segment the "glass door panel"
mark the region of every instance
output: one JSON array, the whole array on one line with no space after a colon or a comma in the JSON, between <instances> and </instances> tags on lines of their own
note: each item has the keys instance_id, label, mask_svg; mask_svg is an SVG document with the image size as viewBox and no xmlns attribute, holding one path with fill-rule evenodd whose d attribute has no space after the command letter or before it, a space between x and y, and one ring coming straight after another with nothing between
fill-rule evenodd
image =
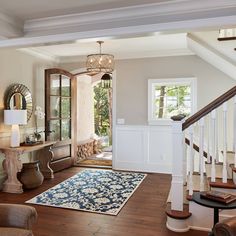
<instances>
[{"instance_id":1,"label":"glass door panel","mask_svg":"<svg viewBox=\"0 0 236 236\"><path fill-rule=\"evenodd\" d=\"M61 82L61 96L71 96L70 92L71 88L71 83L69 77L62 75Z\"/></svg>"},{"instance_id":2,"label":"glass door panel","mask_svg":"<svg viewBox=\"0 0 236 236\"><path fill-rule=\"evenodd\" d=\"M61 98L61 118L70 118L71 116L71 99L69 98Z\"/></svg>"},{"instance_id":3,"label":"glass door panel","mask_svg":"<svg viewBox=\"0 0 236 236\"><path fill-rule=\"evenodd\" d=\"M61 135L61 140L66 140L71 138L71 131L70 133L71 129L71 124L70 120L62 120L61 123L62 127L61 132L62 130Z\"/></svg>"},{"instance_id":4,"label":"glass door panel","mask_svg":"<svg viewBox=\"0 0 236 236\"><path fill-rule=\"evenodd\" d=\"M51 132L50 137L49 135L49 140L52 141L60 141L60 121L58 120L51 120L49 123L49 128Z\"/></svg>"},{"instance_id":5,"label":"glass door panel","mask_svg":"<svg viewBox=\"0 0 236 236\"><path fill-rule=\"evenodd\" d=\"M59 118L60 116L60 97L58 96L50 96L50 118Z\"/></svg>"},{"instance_id":6,"label":"glass door panel","mask_svg":"<svg viewBox=\"0 0 236 236\"><path fill-rule=\"evenodd\" d=\"M58 74L51 74L50 77L50 95L60 95L60 75Z\"/></svg>"}]
</instances>

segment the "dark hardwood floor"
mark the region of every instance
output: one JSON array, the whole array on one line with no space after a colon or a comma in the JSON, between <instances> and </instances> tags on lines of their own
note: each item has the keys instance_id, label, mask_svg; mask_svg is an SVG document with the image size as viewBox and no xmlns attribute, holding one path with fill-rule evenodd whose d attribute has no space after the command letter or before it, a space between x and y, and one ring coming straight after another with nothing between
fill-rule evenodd
<instances>
[{"instance_id":1,"label":"dark hardwood floor","mask_svg":"<svg viewBox=\"0 0 236 236\"><path fill-rule=\"evenodd\" d=\"M34 236L119 236L187 236L206 236L207 232L194 231L190 231L186 233L175 233L168 230L165 225L166 223L166 217L165 213L166 201L170 186L170 175L160 174L148 174L148 175L139 187L125 205L117 216L112 216L73 210L34 205L38 213L38 221L33 228ZM36 189L26 191L22 194L18 194L0 193L0 203L23 203L27 200L68 178L84 168L74 167L55 174L55 178L51 180L45 180L42 186Z\"/></svg>"}]
</instances>

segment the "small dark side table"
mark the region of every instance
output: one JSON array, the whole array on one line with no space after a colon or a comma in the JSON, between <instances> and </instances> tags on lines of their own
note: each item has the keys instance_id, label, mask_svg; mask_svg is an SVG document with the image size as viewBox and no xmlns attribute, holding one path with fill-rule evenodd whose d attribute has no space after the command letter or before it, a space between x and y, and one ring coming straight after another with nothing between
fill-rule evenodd
<instances>
[{"instance_id":1,"label":"small dark side table","mask_svg":"<svg viewBox=\"0 0 236 236\"><path fill-rule=\"evenodd\" d=\"M192 196L192 200L196 203L203 206L214 209L214 222L213 229L215 225L215 224L219 222L219 209L236 209L236 201L233 202L228 204L221 203L211 200L210 200L203 198L200 197L200 192L194 192ZM208 234L211 235L215 235L212 233Z\"/></svg>"}]
</instances>

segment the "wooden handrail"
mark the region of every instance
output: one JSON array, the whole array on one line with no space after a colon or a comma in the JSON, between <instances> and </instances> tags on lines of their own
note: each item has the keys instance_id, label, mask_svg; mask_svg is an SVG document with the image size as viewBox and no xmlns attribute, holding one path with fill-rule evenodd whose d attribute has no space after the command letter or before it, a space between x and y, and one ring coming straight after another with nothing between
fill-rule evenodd
<instances>
[{"instance_id":1,"label":"wooden handrail","mask_svg":"<svg viewBox=\"0 0 236 236\"><path fill-rule=\"evenodd\" d=\"M193 149L198 152L199 152L200 149L199 146L194 143L193 144ZM190 140L187 138L185 138L185 143L190 146ZM205 151L203 151L203 155L206 159L207 157L207 152ZM211 161L211 157L210 155L210 159Z\"/></svg>"},{"instance_id":2,"label":"wooden handrail","mask_svg":"<svg viewBox=\"0 0 236 236\"><path fill-rule=\"evenodd\" d=\"M190 117L182 124L182 130L184 130L199 120L203 117L208 114L213 110L217 108L225 102L227 101L236 95L236 86L235 86L229 90L225 93L210 103L206 106Z\"/></svg>"}]
</instances>

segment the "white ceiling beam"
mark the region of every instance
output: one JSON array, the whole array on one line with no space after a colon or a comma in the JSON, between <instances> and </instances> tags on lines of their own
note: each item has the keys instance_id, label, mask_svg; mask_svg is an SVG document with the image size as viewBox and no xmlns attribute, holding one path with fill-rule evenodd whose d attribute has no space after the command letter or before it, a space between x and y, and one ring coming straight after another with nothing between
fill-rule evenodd
<instances>
[{"instance_id":1,"label":"white ceiling beam","mask_svg":"<svg viewBox=\"0 0 236 236\"><path fill-rule=\"evenodd\" d=\"M228 15L235 15L236 9L236 1L230 0L224 1L220 0L212 2L212 0L199 1L193 0L176 0L178 1L156 3L112 9L82 13L43 18L39 19L29 20L26 21L24 27L24 32L26 37L53 34L74 32L77 31L87 31L103 29L108 29L112 26L117 28L127 26L147 25L159 23L165 23L189 20L201 19L205 19Z\"/></svg>"},{"instance_id":2,"label":"white ceiling beam","mask_svg":"<svg viewBox=\"0 0 236 236\"><path fill-rule=\"evenodd\" d=\"M23 29L24 25L23 21L20 20L5 13L1 12L0 13L0 36L3 38L10 38L23 36Z\"/></svg>"},{"instance_id":3,"label":"white ceiling beam","mask_svg":"<svg viewBox=\"0 0 236 236\"><path fill-rule=\"evenodd\" d=\"M225 56L221 53L216 50L196 36L192 34L187 34L187 40L188 48L191 50L198 56L219 70L226 74L230 77L236 80L236 76L235 72L236 70L236 66L234 62L229 58Z\"/></svg>"},{"instance_id":4,"label":"white ceiling beam","mask_svg":"<svg viewBox=\"0 0 236 236\"><path fill-rule=\"evenodd\" d=\"M43 45L49 43L58 43L68 41L98 37L123 36L161 31L176 30L182 30L223 27L236 24L236 0L218 0L213 2L212 0L177 0L166 2L149 4L92 12L62 16L44 18L26 21L24 28L24 37L20 38L5 40L0 40L0 47L23 47L37 45Z\"/></svg>"}]
</instances>

